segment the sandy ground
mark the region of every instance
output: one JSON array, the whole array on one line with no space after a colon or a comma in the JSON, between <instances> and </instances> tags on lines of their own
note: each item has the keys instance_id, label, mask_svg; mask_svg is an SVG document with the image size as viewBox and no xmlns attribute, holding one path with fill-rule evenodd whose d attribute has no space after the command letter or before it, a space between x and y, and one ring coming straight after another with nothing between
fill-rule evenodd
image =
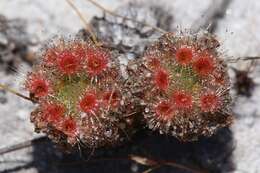
<instances>
[{"instance_id":1,"label":"sandy ground","mask_svg":"<svg viewBox=\"0 0 260 173\"><path fill-rule=\"evenodd\" d=\"M41 43L55 35L63 34L68 35L75 33L82 27L80 20L70 8L64 0L0 0L0 13L9 18L20 18L25 19L28 24L28 30L29 34L36 36ZM220 20L216 32L223 44L223 48L229 57L259 56L260 31L260 1L254 0L233 0L226 12L226 16ZM235 165L235 173L260 173L260 138L258 133L260 130L260 106L260 87L257 86L251 98L240 97L235 100L234 112L237 117L232 127L235 148L233 154L233 158ZM38 136L33 133L33 127L29 121L29 112L33 109L33 105L14 96L8 93L0 93L0 101L2 97L4 103L0 103L0 148ZM206 12L213 0L175 0L174 2L170 0L161 0L160 3L166 6L169 12L174 15L174 22L172 26L173 30L177 28L188 28L194 24L198 20L203 19ZM14 163L2 164L7 160L22 160L21 165L32 160L32 149L28 148L17 152L0 156L0 172L18 165ZM0 82L5 83L23 92L21 85L23 79L23 75L31 68L25 64L19 70L19 75L13 76L4 74L4 72L0 72ZM89 20L94 15L102 16L102 12L83 0L77 0L76 4ZM115 9L127 0L100 0L99 2L110 9ZM256 67L251 75L259 84L260 80L259 74L260 72L259 67ZM33 167L28 169L22 169L17 172L30 173L39 171ZM242 69L246 67L245 63L238 63L231 66L235 66Z\"/></svg>"},{"instance_id":2,"label":"sandy ground","mask_svg":"<svg viewBox=\"0 0 260 173\"><path fill-rule=\"evenodd\" d=\"M260 36L259 32L260 26L260 19L257 17L260 13L260 2L251 0L247 1L235 1L231 4L226 17L219 23L219 27L217 33L222 39L226 50L229 56L237 57L250 56L259 56L260 52L259 53ZM239 98L235 102L235 106L234 111L237 118L232 128L234 134L234 138L236 142L236 148L234 152L234 159L237 167L235 173L247 173L245 172L255 173L260 172L260 162L259 158L260 150L260 139L258 133L260 129L260 110L259 103L260 89L258 84L251 98ZM259 83L259 62L251 76L254 77L256 82ZM241 69L245 69L245 64L239 63L236 65Z\"/></svg>"}]
</instances>

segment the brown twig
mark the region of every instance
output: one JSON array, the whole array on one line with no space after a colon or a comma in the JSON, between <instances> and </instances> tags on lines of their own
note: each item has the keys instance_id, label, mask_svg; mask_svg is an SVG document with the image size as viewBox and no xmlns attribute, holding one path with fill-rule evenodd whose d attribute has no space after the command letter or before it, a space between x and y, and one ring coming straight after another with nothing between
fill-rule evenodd
<instances>
[{"instance_id":1,"label":"brown twig","mask_svg":"<svg viewBox=\"0 0 260 173\"><path fill-rule=\"evenodd\" d=\"M1 155L15 151L26 148L30 147L35 144L47 141L48 138L45 136L41 136L43 137L39 137L31 140L26 141L13 145L5 147L0 149L0 155Z\"/></svg>"},{"instance_id":2,"label":"brown twig","mask_svg":"<svg viewBox=\"0 0 260 173\"><path fill-rule=\"evenodd\" d=\"M239 61L247 61L260 60L260 57L258 56L254 57L243 57L235 58L227 59L226 61L229 63L235 63Z\"/></svg>"},{"instance_id":3,"label":"brown twig","mask_svg":"<svg viewBox=\"0 0 260 173\"><path fill-rule=\"evenodd\" d=\"M85 28L90 34L93 41L96 45L100 45L100 44L97 39L97 38L92 30L90 25L82 14L79 10L72 2L72 0L66 0L66 1L70 6L77 14L82 22L85 26Z\"/></svg>"},{"instance_id":4,"label":"brown twig","mask_svg":"<svg viewBox=\"0 0 260 173\"><path fill-rule=\"evenodd\" d=\"M210 5L203 16L199 19L195 21L191 28L194 32L198 32L201 29L206 29L210 32L212 33L216 29L218 20L223 17L224 17L227 9L232 0L214 0Z\"/></svg>"},{"instance_id":5,"label":"brown twig","mask_svg":"<svg viewBox=\"0 0 260 173\"><path fill-rule=\"evenodd\" d=\"M58 163L58 165L69 166L74 165L83 164L87 162L90 163L104 161L126 161L128 160L133 161L141 165L147 166L151 167L142 173L148 173L163 166L169 166L183 170L187 171L191 173L207 173L204 171L199 171L181 164L179 164L173 161L164 161L152 159L145 157L134 155L129 155L128 157L110 158L90 159L92 160L86 161L79 161L64 163Z\"/></svg>"},{"instance_id":6,"label":"brown twig","mask_svg":"<svg viewBox=\"0 0 260 173\"><path fill-rule=\"evenodd\" d=\"M205 171L197 170L196 170L193 168L191 168L181 164L179 164L173 161L168 161L156 160L145 157L143 157L135 155L131 155L129 156L130 160L135 161L137 163L148 166L151 166L155 168L158 168L162 166L169 166L177 168L183 170L193 173L205 173Z\"/></svg>"},{"instance_id":7,"label":"brown twig","mask_svg":"<svg viewBox=\"0 0 260 173\"><path fill-rule=\"evenodd\" d=\"M35 100L31 99L31 98L24 95L18 92L13 89L12 89L9 87L3 84L0 84L0 89L6 90L7 91L13 94L15 94L15 95L24 99L32 102L35 103Z\"/></svg>"},{"instance_id":8,"label":"brown twig","mask_svg":"<svg viewBox=\"0 0 260 173\"><path fill-rule=\"evenodd\" d=\"M207 173L204 171L199 171L189 167L179 164L178 164L174 162L173 162L166 161L161 163L164 165L165 165L177 168L179 169L188 171L192 173Z\"/></svg>"},{"instance_id":9,"label":"brown twig","mask_svg":"<svg viewBox=\"0 0 260 173\"><path fill-rule=\"evenodd\" d=\"M162 165L157 165L159 166L156 166L149 168L143 172L141 173L149 173L155 170L160 168L161 166Z\"/></svg>"},{"instance_id":10,"label":"brown twig","mask_svg":"<svg viewBox=\"0 0 260 173\"><path fill-rule=\"evenodd\" d=\"M155 30L159 32L164 34L165 32L166 34L166 31L158 27L148 24L149 23L139 21L132 18L131 18L124 16L123 16L112 11L104 7L98 3L94 0L85 0L87 1L94 5L95 6L100 9L105 13L109 14L116 17L123 18L121 19L131 21L133 22L144 25L150 27Z\"/></svg>"}]
</instances>

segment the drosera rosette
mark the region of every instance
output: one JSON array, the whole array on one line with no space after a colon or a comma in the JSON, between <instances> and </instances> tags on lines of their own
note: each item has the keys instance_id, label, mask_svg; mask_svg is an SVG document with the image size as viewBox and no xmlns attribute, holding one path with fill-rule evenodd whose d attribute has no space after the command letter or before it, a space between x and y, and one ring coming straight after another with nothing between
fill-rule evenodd
<instances>
[{"instance_id":1,"label":"drosera rosette","mask_svg":"<svg viewBox=\"0 0 260 173\"><path fill-rule=\"evenodd\" d=\"M25 86L26 89L30 92L31 96L34 100L37 100L38 98L42 98L46 97L49 93L51 93L51 85L49 80L47 79L46 78L41 71L37 71L39 72L31 73L29 74L26 81Z\"/></svg>"},{"instance_id":2,"label":"drosera rosette","mask_svg":"<svg viewBox=\"0 0 260 173\"><path fill-rule=\"evenodd\" d=\"M120 67L116 52L107 49L96 45L90 40L84 41L77 39L57 39L44 48L37 63L28 75L25 86L34 100L37 100L38 106L31 114L31 120L34 124L37 132L44 132L56 143L71 147L80 144L90 148L95 148L105 146L114 146L126 140L129 134L131 123L129 123L126 117L131 114L132 109L127 108L131 105L131 100L126 92L123 88L124 80L120 72Z\"/></svg>"},{"instance_id":3,"label":"drosera rosette","mask_svg":"<svg viewBox=\"0 0 260 173\"><path fill-rule=\"evenodd\" d=\"M135 87L142 91L143 95L139 98L144 107L143 112L145 121L150 129L156 130L163 134L172 135L183 141L188 141L195 140L200 136L210 136L217 130L228 125L232 122L232 114L230 109L231 99L229 92L230 84L226 65L224 61L224 55L219 49L220 44L215 36L205 32L201 32L193 34L187 32L167 33L161 37L146 49L143 57L129 65L128 69L134 71L131 81L141 81L134 83Z\"/></svg>"}]
</instances>

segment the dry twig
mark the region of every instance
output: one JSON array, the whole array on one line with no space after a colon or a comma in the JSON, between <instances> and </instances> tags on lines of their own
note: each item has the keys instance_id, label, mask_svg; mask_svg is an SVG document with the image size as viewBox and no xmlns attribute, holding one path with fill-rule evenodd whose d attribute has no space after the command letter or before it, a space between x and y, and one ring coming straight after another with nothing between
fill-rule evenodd
<instances>
[{"instance_id":1,"label":"dry twig","mask_svg":"<svg viewBox=\"0 0 260 173\"><path fill-rule=\"evenodd\" d=\"M0 149L0 155L1 155L15 151L29 147L30 147L35 144L40 143L47 141L48 138L46 136L42 136L42 137L35 138L31 140L29 140L13 145L5 147Z\"/></svg>"},{"instance_id":2,"label":"dry twig","mask_svg":"<svg viewBox=\"0 0 260 173\"><path fill-rule=\"evenodd\" d=\"M245 57L233 58L225 60L228 62L226 63L237 63L239 61L247 61L260 60L260 57L258 56L254 56L256 57Z\"/></svg>"},{"instance_id":3,"label":"dry twig","mask_svg":"<svg viewBox=\"0 0 260 173\"><path fill-rule=\"evenodd\" d=\"M161 33L165 33L168 32L158 27L148 24L149 23L139 21L132 18L131 18L124 16L123 16L112 11L104 7L98 3L94 0L85 0L87 1L94 5L95 6L100 9L105 13L109 14L116 17L123 18L121 19L131 21L133 22L144 25L150 27L155 30Z\"/></svg>"},{"instance_id":4,"label":"dry twig","mask_svg":"<svg viewBox=\"0 0 260 173\"><path fill-rule=\"evenodd\" d=\"M7 91L15 95L24 99L32 102L35 103L35 102L36 101L31 98L24 95L13 89L12 89L9 87L3 84L0 84L0 89L6 90Z\"/></svg>"},{"instance_id":5,"label":"dry twig","mask_svg":"<svg viewBox=\"0 0 260 173\"><path fill-rule=\"evenodd\" d=\"M77 14L82 22L85 26L85 28L90 34L93 41L96 45L100 45L100 44L97 39L94 33L91 28L92 28L88 22L86 20L82 14L78 9L72 2L71 0L66 0L66 1L70 6Z\"/></svg>"}]
</instances>

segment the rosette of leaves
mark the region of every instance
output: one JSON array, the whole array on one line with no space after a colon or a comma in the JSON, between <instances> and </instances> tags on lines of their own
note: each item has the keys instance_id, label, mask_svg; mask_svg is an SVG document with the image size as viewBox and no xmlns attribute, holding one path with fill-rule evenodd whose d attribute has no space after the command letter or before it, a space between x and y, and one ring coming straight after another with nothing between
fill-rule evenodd
<instances>
[{"instance_id":1,"label":"rosette of leaves","mask_svg":"<svg viewBox=\"0 0 260 173\"><path fill-rule=\"evenodd\" d=\"M161 37L147 48L142 58L133 62L128 67L128 71L132 74L129 80L135 90L143 94L133 94L140 99L140 103L144 106L143 112L145 121L149 128L158 131L163 134L174 136L183 141L188 141L195 140L200 136L210 136L217 130L228 125L232 122L231 109L230 111L231 98L229 93L230 83L227 71L227 67L224 61L225 55L219 49L220 44L214 35L205 32L201 32L196 34L182 32L180 33L167 33Z\"/></svg>"},{"instance_id":2,"label":"rosette of leaves","mask_svg":"<svg viewBox=\"0 0 260 173\"><path fill-rule=\"evenodd\" d=\"M44 132L54 141L69 148L78 144L91 148L106 146L114 146L127 139L127 136L131 133L132 117L133 106L128 92L123 89L124 80L121 75L119 63L117 59L117 53L96 45L90 41L56 39L42 50L39 61L34 67L31 73L29 73L26 80L25 87L30 93L31 97L36 101L38 105L31 115L31 120L34 124L37 132Z\"/></svg>"}]
</instances>

